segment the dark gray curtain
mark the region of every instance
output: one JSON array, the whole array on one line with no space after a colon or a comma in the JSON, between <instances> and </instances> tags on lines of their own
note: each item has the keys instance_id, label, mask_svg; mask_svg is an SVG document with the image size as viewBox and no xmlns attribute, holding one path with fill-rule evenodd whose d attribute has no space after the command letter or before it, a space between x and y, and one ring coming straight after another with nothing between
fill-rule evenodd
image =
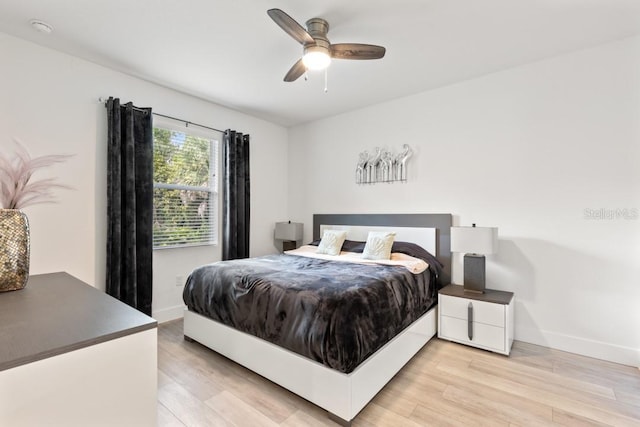
<instances>
[{"instance_id":1,"label":"dark gray curtain","mask_svg":"<svg viewBox=\"0 0 640 427\"><path fill-rule=\"evenodd\" d=\"M120 300L146 314L151 316L152 298L152 230L153 208L153 130L151 108L136 108L130 103L121 106L119 99L110 97L106 103L108 122L108 169L107 198L108 206L107 265L106 292Z\"/></svg>"},{"instance_id":2,"label":"dark gray curtain","mask_svg":"<svg viewBox=\"0 0 640 427\"><path fill-rule=\"evenodd\" d=\"M224 134L222 154L223 158L223 213L222 260L228 260L249 257L250 202L249 136L232 130L226 130Z\"/></svg>"}]
</instances>

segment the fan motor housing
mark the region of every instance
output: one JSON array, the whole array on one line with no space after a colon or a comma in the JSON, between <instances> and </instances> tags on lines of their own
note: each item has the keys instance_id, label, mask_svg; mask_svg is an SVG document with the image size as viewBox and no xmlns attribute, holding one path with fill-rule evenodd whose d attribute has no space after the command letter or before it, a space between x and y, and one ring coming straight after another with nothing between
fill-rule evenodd
<instances>
[{"instance_id":1,"label":"fan motor housing","mask_svg":"<svg viewBox=\"0 0 640 427\"><path fill-rule=\"evenodd\" d=\"M319 18L311 18L306 23L308 33L311 35L315 42L314 44L309 43L304 45L304 53L306 54L310 52L322 52L329 56L330 56L330 43L327 37L329 26L328 22L326 20Z\"/></svg>"},{"instance_id":2,"label":"fan motor housing","mask_svg":"<svg viewBox=\"0 0 640 427\"><path fill-rule=\"evenodd\" d=\"M327 21L323 19L319 18L313 18L306 21L307 30L310 35L315 39L317 37L326 39L327 34L329 30L329 25Z\"/></svg>"}]
</instances>

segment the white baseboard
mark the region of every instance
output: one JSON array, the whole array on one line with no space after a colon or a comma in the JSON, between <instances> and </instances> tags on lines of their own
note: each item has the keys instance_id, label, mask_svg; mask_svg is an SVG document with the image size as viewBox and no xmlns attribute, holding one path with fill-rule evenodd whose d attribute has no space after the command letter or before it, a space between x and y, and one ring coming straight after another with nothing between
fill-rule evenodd
<instances>
[{"instance_id":1,"label":"white baseboard","mask_svg":"<svg viewBox=\"0 0 640 427\"><path fill-rule=\"evenodd\" d=\"M631 366L640 367L640 349L636 349L583 338L530 328L520 328L516 327L515 339L521 341L595 358Z\"/></svg>"},{"instance_id":2,"label":"white baseboard","mask_svg":"<svg viewBox=\"0 0 640 427\"><path fill-rule=\"evenodd\" d=\"M156 319L158 323L162 323L178 319L183 318L185 306L183 305L179 305L173 307L165 308L153 311L153 318Z\"/></svg>"}]
</instances>

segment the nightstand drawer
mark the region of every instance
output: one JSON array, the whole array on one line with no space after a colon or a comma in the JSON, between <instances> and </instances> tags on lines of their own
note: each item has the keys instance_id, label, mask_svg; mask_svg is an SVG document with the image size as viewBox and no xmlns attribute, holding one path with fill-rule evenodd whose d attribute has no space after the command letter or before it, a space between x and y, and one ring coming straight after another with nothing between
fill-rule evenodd
<instances>
[{"instance_id":1,"label":"nightstand drawer","mask_svg":"<svg viewBox=\"0 0 640 427\"><path fill-rule=\"evenodd\" d=\"M505 307L504 305L456 297L441 294L439 297L439 309L441 315L459 319L466 325L468 314L468 307L471 303L473 307L473 322L496 326L496 327L505 328Z\"/></svg>"},{"instance_id":2,"label":"nightstand drawer","mask_svg":"<svg viewBox=\"0 0 640 427\"><path fill-rule=\"evenodd\" d=\"M468 333L468 325L467 321L462 319L441 315L440 318L440 337L446 339L498 352L505 352L505 329L503 328L476 322L472 322L472 328L473 338L469 340Z\"/></svg>"}]
</instances>

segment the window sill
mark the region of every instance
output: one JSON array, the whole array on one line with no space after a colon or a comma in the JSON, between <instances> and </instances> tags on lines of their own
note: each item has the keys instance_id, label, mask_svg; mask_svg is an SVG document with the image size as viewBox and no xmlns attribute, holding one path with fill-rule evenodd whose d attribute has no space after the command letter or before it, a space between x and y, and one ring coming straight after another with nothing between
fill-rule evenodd
<instances>
[{"instance_id":1,"label":"window sill","mask_svg":"<svg viewBox=\"0 0 640 427\"><path fill-rule=\"evenodd\" d=\"M205 247L216 247L219 245L216 243L194 243L192 244L185 244L166 246L155 247L154 246L153 251L157 251L155 250L161 251L169 249L181 249L186 248Z\"/></svg>"}]
</instances>

